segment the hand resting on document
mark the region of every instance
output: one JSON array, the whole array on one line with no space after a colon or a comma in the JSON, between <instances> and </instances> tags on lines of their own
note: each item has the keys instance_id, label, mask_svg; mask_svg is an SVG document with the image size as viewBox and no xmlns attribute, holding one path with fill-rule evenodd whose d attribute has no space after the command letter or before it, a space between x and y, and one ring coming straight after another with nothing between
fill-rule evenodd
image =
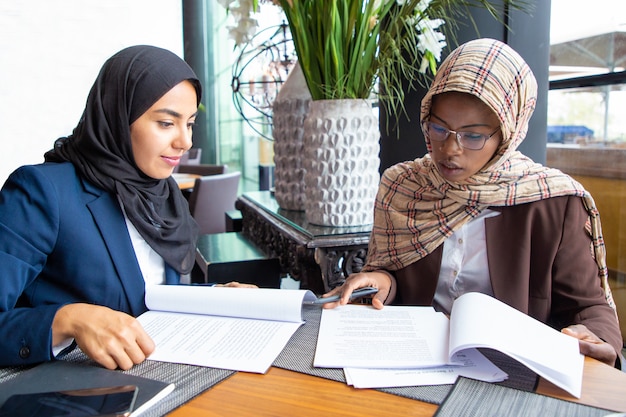
<instances>
[{"instance_id":1,"label":"hand resting on document","mask_svg":"<svg viewBox=\"0 0 626 417\"><path fill-rule=\"evenodd\" d=\"M142 362L155 350L155 344L137 320L131 315L102 306L80 303L65 305L58 310L52 324L53 347L68 339L74 339L82 351L92 359L106 368L128 370L134 365Z\"/></svg>"},{"instance_id":2,"label":"hand resting on document","mask_svg":"<svg viewBox=\"0 0 626 417\"><path fill-rule=\"evenodd\" d=\"M617 353L613 347L599 338L584 325L580 324L575 324L562 329L562 333L579 339L579 345L580 353L598 360L611 366L615 365L617 358Z\"/></svg>"},{"instance_id":3,"label":"hand resting on document","mask_svg":"<svg viewBox=\"0 0 626 417\"><path fill-rule=\"evenodd\" d=\"M52 324L52 342L54 347L68 339L74 339L80 349L89 357L106 368L127 370L144 361L155 350L155 344L137 320L131 315L102 306L80 303L64 305L57 312ZM230 282L225 284L217 284L216 286L236 288L259 288L255 285L236 282Z\"/></svg>"},{"instance_id":4,"label":"hand resting on document","mask_svg":"<svg viewBox=\"0 0 626 417\"><path fill-rule=\"evenodd\" d=\"M363 272L350 275L346 280L343 285L334 289L327 293L322 295L322 297L329 297L337 294L341 294L341 299L337 302L331 302L323 305L323 308L331 309L341 305L345 305L349 303L351 293L359 288L368 287L378 288L378 292L372 296L372 306L377 309L382 309L385 301L395 290L393 284L393 279L390 274L382 271L374 271L372 272Z\"/></svg>"}]
</instances>

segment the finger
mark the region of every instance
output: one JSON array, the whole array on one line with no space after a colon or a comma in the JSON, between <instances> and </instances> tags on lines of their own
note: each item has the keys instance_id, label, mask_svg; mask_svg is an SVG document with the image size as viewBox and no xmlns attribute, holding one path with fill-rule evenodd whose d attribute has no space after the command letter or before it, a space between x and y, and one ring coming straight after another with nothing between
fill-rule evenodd
<instances>
[{"instance_id":1,"label":"finger","mask_svg":"<svg viewBox=\"0 0 626 417\"><path fill-rule=\"evenodd\" d=\"M383 309L384 305L384 302L387 296L387 294L382 294L383 292L387 293L387 291L383 291L379 290L379 292L375 294L372 298L372 306L376 309L381 310L379 309Z\"/></svg>"},{"instance_id":2,"label":"finger","mask_svg":"<svg viewBox=\"0 0 626 417\"><path fill-rule=\"evenodd\" d=\"M336 302L332 302L323 304L322 307L322 308L327 309L332 309L337 307L341 304L338 301Z\"/></svg>"},{"instance_id":3,"label":"finger","mask_svg":"<svg viewBox=\"0 0 626 417\"><path fill-rule=\"evenodd\" d=\"M137 344L144 356L147 357L155 350L156 346L154 342L150 336L144 331L137 339ZM134 363L139 363L138 361Z\"/></svg>"},{"instance_id":4,"label":"finger","mask_svg":"<svg viewBox=\"0 0 626 417\"><path fill-rule=\"evenodd\" d=\"M617 359L617 354L615 350L612 346L607 343L603 342L588 342L580 339L579 344L579 349L581 354L591 357L607 364L611 366L614 366Z\"/></svg>"},{"instance_id":5,"label":"finger","mask_svg":"<svg viewBox=\"0 0 626 417\"><path fill-rule=\"evenodd\" d=\"M85 346L83 346L79 343L77 343L80 349L89 357L102 366L110 370L114 370L118 368L118 364L116 360L103 349L99 349L93 350Z\"/></svg>"},{"instance_id":6,"label":"finger","mask_svg":"<svg viewBox=\"0 0 626 417\"><path fill-rule=\"evenodd\" d=\"M328 292L321 295L322 298L324 298L338 294L342 289L341 285L340 287L337 287Z\"/></svg>"},{"instance_id":7,"label":"finger","mask_svg":"<svg viewBox=\"0 0 626 417\"><path fill-rule=\"evenodd\" d=\"M100 338L101 348L97 355L94 355L93 359L102 364L109 369L115 369L119 368L124 370L128 370L133 366L133 362L128 355L124 346L118 338L107 338L105 342Z\"/></svg>"},{"instance_id":8,"label":"finger","mask_svg":"<svg viewBox=\"0 0 626 417\"><path fill-rule=\"evenodd\" d=\"M117 367L123 370L128 370L132 368L135 363L133 361L126 351L121 349L111 353L113 359L117 365Z\"/></svg>"},{"instance_id":9,"label":"finger","mask_svg":"<svg viewBox=\"0 0 626 417\"><path fill-rule=\"evenodd\" d=\"M142 363L147 357L147 356L142 347L137 344L138 345L128 347L125 352L126 352L126 356L130 359L131 363L131 367L136 364Z\"/></svg>"},{"instance_id":10,"label":"finger","mask_svg":"<svg viewBox=\"0 0 626 417\"><path fill-rule=\"evenodd\" d=\"M568 335L576 338L580 340L586 340L584 341L603 343L603 341L599 338L592 332L588 330L586 326L577 324L578 325L572 325L562 329L561 332Z\"/></svg>"}]
</instances>

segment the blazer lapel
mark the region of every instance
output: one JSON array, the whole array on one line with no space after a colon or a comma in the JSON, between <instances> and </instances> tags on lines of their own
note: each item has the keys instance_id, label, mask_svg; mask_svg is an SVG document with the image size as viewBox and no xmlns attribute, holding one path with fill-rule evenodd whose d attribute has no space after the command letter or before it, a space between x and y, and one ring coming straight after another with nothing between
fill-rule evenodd
<instances>
[{"instance_id":1,"label":"blazer lapel","mask_svg":"<svg viewBox=\"0 0 626 417\"><path fill-rule=\"evenodd\" d=\"M145 291L145 286L132 244L119 203L113 195L91 185L88 181L83 181L84 189L97 197L86 204L92 215L99 229L126 294L128 304L132 314L136 316L145 311L144 295Z\"/></svg>"},{"instance_id":2,"label":"blazer lapel","mask_svg":"<svg viewBox=\"0 0 626 417\"><path fill-rule=\"evenodd\" d=\"M528 310L525 300L527 300L527 280L520 280L519 276L524 273L525 266L520 264L520 254L511 250L516 246L510 244L511 239L517 239L519 235L513 232L509 233L503 233L502 230L511 230L504 225L505 221L505 214L485 219L485 230L489 272L493 291L496 298L517 309L524 312ZM497 206L494 210L501 211Z\"/></svg>"}]
</instances>

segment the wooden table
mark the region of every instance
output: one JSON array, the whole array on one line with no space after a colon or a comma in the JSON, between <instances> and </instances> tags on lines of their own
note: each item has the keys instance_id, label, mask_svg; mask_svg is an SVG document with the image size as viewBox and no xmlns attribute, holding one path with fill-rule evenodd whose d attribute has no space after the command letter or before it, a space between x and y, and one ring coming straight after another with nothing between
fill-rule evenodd
<instances>
[{"instance_id":1,"label":"wooden table","mask_svg":"<svg viewBox=\"0 0 626 417\"><path fill-rule=\"evenodd\" d=\"M278 368L271 368L266 375L239 372L170 413L168 417L246 416L296 416L300 417L319 416L373 416L377 417L407 415L405 416L431 417L437 411L437 405L427 403L369 389L356 389L342 383ZM590 358L585 358L582 394L581 399L575 399L561 389L541 378L537 392L555 397L586 404L626 412L626 374Z\"/></svg>"},{"instance_id":2,"label":"wooden table","mask_svg":"<svg viewBox=\"0 0 626 417\"><path fill-rule=\"evenodd\" d=\"M181 190L189 190L193 188L195 184L195 180L200 177L200 175L184 173L173 173L172 176L178 185Z\"/></svg>"}]
</instances>

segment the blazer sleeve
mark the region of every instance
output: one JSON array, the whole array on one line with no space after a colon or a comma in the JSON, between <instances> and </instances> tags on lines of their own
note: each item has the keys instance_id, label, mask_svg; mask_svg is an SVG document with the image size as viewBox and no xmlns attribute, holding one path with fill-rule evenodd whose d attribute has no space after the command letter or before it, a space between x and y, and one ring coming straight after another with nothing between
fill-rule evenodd
<instances>
[{"instance_id":1,"label":"blazer sleeve","mask_svg":"<svg viewBox=\"0 0 626 417\"><path fill-rule=\"evenodd\" d=\"M35 175L36 171L22 168L13 173L7 180L0 193L0 356L3 365L21 365L49 360L51 356L51 326L54 316L62 304L45 304L35 307L24 307L20 305L20 297L28 286L32 285L46 263L47 257L54 247L59 228L59 204L49 182L41 175Z\"/></svg>"},{"instance_id":2,"label":"blazer sleeve","mask_svg":"<svg viewBox=\"0 0 626 417\"><path fill-rule=\"evenodd\" d=\"M584 226L588 216L580 198L569 197L567 201L562 232L562 237L553 265L552 304L552 314L563 327L575 323L583 324L601 338L612 345L618 354L621 353L623 341L617 318L616 311L607 304L600 281L596 264L591 255L591 241Z\"/></svg>"}]
</instances>

